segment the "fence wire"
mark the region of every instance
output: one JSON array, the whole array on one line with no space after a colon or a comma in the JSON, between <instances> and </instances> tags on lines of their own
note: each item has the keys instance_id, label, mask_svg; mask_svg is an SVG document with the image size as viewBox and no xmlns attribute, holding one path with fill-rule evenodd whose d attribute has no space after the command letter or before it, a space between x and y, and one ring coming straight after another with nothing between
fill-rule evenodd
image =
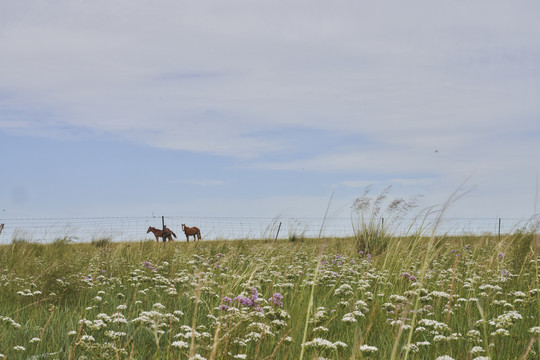
<instances>
[{"instance_id":1,"label":"fence wire","mask_svg":"<svg viewBox=\"0 0 540 360\"><path fill-rule=\"evenodd\" d=\"M179 240L186 241L180 224L199 227L204 240L262 239L288 238L293 236L311 238L320 237L343 237L352 236L362 225L360 219L350 218L301 218L279 217L272 218L250 217L204 217L164 216L165 224L177 235ZM0 234L0 244L10 243L14 240L25 240L34 242L49 243L61 238L75 242L87 242L104 238L119 242L143 241L156 238L146 232L149 226L162 228L162 216L158 217L99 217L77 218L32 218L0 219L0 223L4 223L4 228ZM379 218L377 219L364 219L364 223L383 229L390 234L398 236L421 232L425 235L430 235L435 230L436 234L460 235L507 234L519 231L536 231L538 227L538 218L521 219L517 218L463 218L423 219L422 224L418 219L402 218L398 220Z\"/></svg>"}]
</instances>

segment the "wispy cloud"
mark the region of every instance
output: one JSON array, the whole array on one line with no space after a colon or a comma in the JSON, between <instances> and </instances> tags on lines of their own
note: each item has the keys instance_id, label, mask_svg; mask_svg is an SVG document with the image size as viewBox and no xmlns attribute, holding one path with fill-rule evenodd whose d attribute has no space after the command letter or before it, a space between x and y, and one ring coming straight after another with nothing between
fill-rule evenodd
<instances>
[{"instance_id":1,"label":"wispy cloud","mask_svg":"<svg viewBox=\"0 0 540 360\"><path fill-rule=\"evenodd\" d=\"M333 185L334 189L342 186L350 188L366 188L373 185L382 185L386 186L395 184L407 186L429 185L433 184L434 180L433 178L398 178L394 179L385 179L369 181L370 180L347 180L341 181Z\"/></svg>"},{"instance_id":2,"label":"wispy cloud","mask_svg":"<svg viewBox=\"0 0 540 360\"><path fill-rule=\"evenodd\" d=\"M220 186L225 184L224 181L220 180L204 179L196 180L198 179L187 179L185 180L171 180L172 183L179 184L189 185L204 186Z\"/></svg>"}]
</instances>

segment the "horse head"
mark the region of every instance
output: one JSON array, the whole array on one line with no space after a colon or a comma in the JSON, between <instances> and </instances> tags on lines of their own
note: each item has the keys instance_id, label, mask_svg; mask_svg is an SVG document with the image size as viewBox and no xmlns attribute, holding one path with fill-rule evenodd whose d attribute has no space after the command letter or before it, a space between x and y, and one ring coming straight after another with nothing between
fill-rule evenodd
<instances>
[{"instance_id":1,"label":"horse head","mask_svg":"<svg viewBox=\"0 0 540 360\"><path fill-rule=\"evenodd\" d=\"M185 224L182 224L182 230L185 230L186 227Z\"/></svg>"},{"instance_id":2,"label":"horse head","mask_svg":"<svg viewBox=\"0 0 540 360\"><path fill-rule=\"evenodd\" d=\"M150 233L151 232L153 228L150 226L147 231L147 233Z\"/></svg>"}]
</instances>

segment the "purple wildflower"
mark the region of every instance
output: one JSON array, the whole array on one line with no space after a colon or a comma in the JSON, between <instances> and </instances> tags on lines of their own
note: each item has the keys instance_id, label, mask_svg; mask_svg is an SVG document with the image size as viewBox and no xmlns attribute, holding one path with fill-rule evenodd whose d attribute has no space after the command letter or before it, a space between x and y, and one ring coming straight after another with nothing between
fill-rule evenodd
<instances>
[{"instance_id":1,"label":"purple wildflower","mask_svg":"<svg viewBox=\"0 0 540 360\"><path fill-rule=\"evenodd\" d=\"M269 301L270 302L278 306L283 306L283 304L281 300L283 300L283 295L282 295L279 293L274 293L272 297L268 299Z\"/></svg>"},{"instance_id":2,"label":"purple wildflower","mask_svg":"<svg viewBox=\"0 0 540 360\"><path fill-rule=\"evenodd\" d=\"M417 278L415 276L411 275L409 278L409 280L413 282L417 282Z\"/></svg>"},{"instance_id":3,"label":"purple wildflower","mask_svg":"<svg viewBox=\"0 0 540 360\"><path fill-rule=\"evenodd\" d=\"M500 252L498 255L498 256L501 261L504 257L505 256L503 252Z\"/></svg>"},{"instance_id":4,"label":"purple wildflower","mask_svg":"<svg viewBox=\"0 0 540 360\"><path fill-rule=\"evenodd\" d=\"M250 307L253 306L253 302L248 298L243 296L238 296L233 299L241 304L241 305Z\"/></svg>"},{"instance_id":5,"label":"purple wildflower","mask_svg":"<svg viewBox=\"0 0 540 360\"><path fill-rule=\"evenodd\" d=\"M156 271L156 270L152 264L150 262L146 261L145 261L143 265L148 269L150 269L152 271Z\"/></svg>"},{"instance_id":6,"label":"purple wildflower","mask_svg":"<svg viewBox=\"0 0 540 360\"><path fill-rule=\"evenodd\" d=\"M227 311L230 307L229 306L225 304L221 304L219 307L219 310L223 311Z\"/></svg>"}]
</instances>

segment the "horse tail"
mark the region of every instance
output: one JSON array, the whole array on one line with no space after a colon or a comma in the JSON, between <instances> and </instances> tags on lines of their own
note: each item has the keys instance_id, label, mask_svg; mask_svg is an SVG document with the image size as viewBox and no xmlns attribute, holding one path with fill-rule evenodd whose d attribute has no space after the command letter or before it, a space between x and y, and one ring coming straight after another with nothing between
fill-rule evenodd
<instances>
[{"instance_id":1,"label":"horse tail","mask_svg":"<svg viewBox=\"0 0 540 360\"><path fill-rule=\"evenodd\" d=\"M176 238L177 238L176 234L171 230L170 229L171 234Z\"/></svg>"}]
</instances>

